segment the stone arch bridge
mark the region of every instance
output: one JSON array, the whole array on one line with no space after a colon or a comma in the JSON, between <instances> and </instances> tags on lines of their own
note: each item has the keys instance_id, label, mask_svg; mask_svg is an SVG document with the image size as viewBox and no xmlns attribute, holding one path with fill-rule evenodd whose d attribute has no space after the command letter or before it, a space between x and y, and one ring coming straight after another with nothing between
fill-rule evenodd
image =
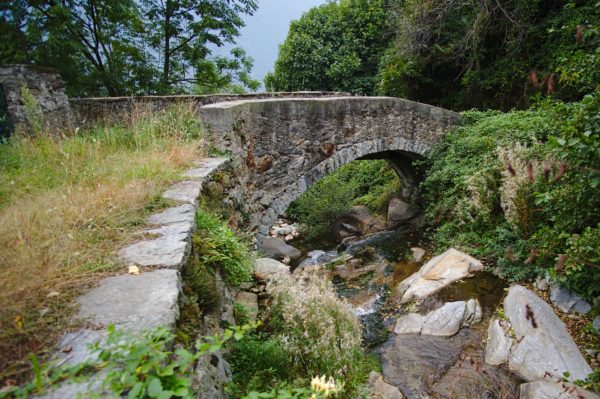
<instances>
[{"instance_id":1,"label":"stone arch bridge","mask_svg":"<svg viewBox=\"0 0 600 399\"><path fill-rule=\"evenodd\" d=\"M409 197L416 182L416 176L411 164L442 138L448 128L459 121L461 115L444 109L398 98L383 97L327 96L329 97L255 99L217 103L201 107L199 112L212 144L216 149L230 153L240 171L241 185L238 196L250 217L249 226L259 240L266 235L273 222L301 194L321 178L347 163L361 159L387 159L403 181L405 199Z\"/></svg>"}]
</instances>

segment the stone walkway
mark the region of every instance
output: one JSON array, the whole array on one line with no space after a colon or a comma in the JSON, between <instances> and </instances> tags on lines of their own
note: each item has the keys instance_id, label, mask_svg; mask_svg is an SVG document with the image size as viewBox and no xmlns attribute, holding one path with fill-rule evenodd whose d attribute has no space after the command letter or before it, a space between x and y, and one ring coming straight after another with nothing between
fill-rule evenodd
<instances>
[{"instance_id":1,"label":"stone walkway","mask_svg":"<svg viewBox=\"0 0 600 399\"><path fill-rule=\"evenodd\" d=\"M180 203L148 218L148 225L153 227L140 232L141 237L152 236L118 250L119 257L126 266L136 265L140 270L140 275L122 274L102 280L99 285L78 299L79 309L77 319L84 320L88 328L64 335L59 344L58 356L63 363L76 364L92 357L86 346L106 337L106 327L110 324L114 324L116 328L136 332L161 326L174 327L179 314L178 301L180 290L180 269L187 262L191 248L191 237L195 229L195 214L203 183L211 174L223 168L229 160L225 158L207 158L197 162L196 166L182 174L187 179L177 183L162 194L164 198ZM73 398L86 389L90 383L64 384L43 398Z\"/></svg>"}]
</instances>

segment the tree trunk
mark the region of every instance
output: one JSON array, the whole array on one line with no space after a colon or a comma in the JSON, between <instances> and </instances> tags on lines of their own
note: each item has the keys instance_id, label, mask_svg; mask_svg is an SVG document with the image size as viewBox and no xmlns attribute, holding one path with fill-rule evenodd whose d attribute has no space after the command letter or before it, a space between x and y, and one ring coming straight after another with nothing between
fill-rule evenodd
<instances>
[{"instance_id":1,"label":"tree trunk","mask_svg":"<svg viewBox=\"0 0 600 399\"><path fill-rule=\"evenodd\" d=\"M171 6L172 4L171 0L167 0L165 8L164 33L164 45L163 68L163 76L162 78L163 90L167 90L169 86L170 62L170 24L172 8Z\"/></svg>"}]
</instances>

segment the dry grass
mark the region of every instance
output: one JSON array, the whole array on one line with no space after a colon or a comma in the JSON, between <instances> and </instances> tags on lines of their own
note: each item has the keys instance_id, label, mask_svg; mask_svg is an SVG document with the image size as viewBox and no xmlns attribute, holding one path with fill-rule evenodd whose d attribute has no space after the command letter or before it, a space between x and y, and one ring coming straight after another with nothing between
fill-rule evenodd
<instances>
[{"instance_id":1,"label":"dry grass","mask_svg":"<svg viewBox=\"0 0 600 399\"><path fill-rule=\"evenodd\" d=\"M73 302L77 294L100 277L120 267L115 257L115 250L127 242L151 211L166 205L159 195L171 182L179 178L179 172L205 153L199 121L191 105L181 105L155 115L134 112L122 126L93 128L89 131L58 140L46 138L18 139L0 146L0 279L2 286L0 292L0 378L6 383L22 377L28 369L27 358L31 352L42 356L68 326L70 317L75 309Z\"/></svg>"}]
</instances>

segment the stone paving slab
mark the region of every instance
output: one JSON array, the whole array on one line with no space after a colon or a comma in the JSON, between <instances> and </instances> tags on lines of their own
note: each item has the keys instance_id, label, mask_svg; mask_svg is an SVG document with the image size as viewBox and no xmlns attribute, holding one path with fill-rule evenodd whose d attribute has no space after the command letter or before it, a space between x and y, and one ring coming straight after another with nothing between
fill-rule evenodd
<instances>
[{"instance_id":1,"label":"stone paving slab","mask_svg":"<svg viewBox=\"0 0 600 399\"><path fill-rule=\"evenodd\" d=\"M139 266L154 267L180 268L185 261L189 253L191 245L191 235L194 228L193 217L192 220L164 226L154 229L146 230L142 232L148 234L158 235L159 237L138 242L130 245L120 250L118 255L128 264L134 264Z\"/></svg>"},{"instance_id":2,"label":"stone paving slab","mask_svg":"<svg viewBox=\"0 0 600 399\"><path fill-rule=\"evenodd\" d=\"M228 159L226 158L208 158L199 161L195 168L190 169L182 174L184 176L190 178L203 179L208 176L214 171L220 168L227 163Z\"/></svg>"},{"instance_id":3,"label":"stone paving slab","mask_svg":"<svg viewBox=\"0 0 600 399\"><path fill-rule=\"evenodd\" d=\"M163 193L163 198L180 202L187 203L197 206L197 202L201 191L202 186L202 182L198 180L191 180L187 181L183 181L175 184L168 190Z\"/></svg>"},{"instance_id":4,"label":"stone paving slab","mask_svg":"<svg viewBox=\"0 0 600 399\"><path fill-rule=\"evenodd\" d=\"M154 225L159 225L163 226L182 222L188 222L193 223L195 215L195 207L190 204L185 204L183 205L169 208L162 212L155 214L151 215L148 219L148 223Z\"/></svg>"}]
</instances>

